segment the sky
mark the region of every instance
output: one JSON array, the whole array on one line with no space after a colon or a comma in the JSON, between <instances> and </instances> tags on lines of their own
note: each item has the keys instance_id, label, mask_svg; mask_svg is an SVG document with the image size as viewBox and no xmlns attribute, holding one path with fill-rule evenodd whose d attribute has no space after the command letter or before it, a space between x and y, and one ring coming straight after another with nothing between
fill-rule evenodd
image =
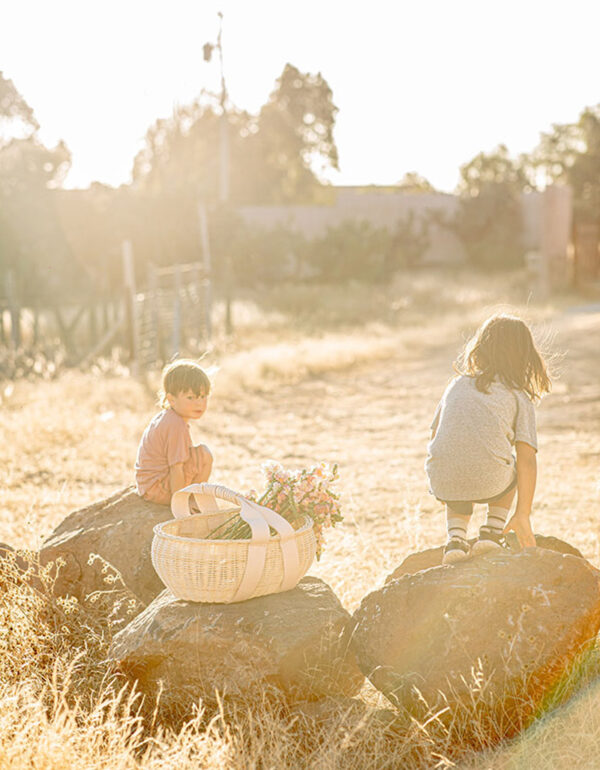
<instances>
[{"instance_id":1,"label":"sky","mask_svg":"<svg viewBox=\"0 0 600 770\"><path fill-rule=\"evenodd\" d=\"M232 103L241 108L256 112L267 99L287 61L305 72L321 72L332 89L338 112L334 136L339 151L340 171L326 174L333 184L394 184L407 172L416 171L441 190L452 191L458 182L460 165L503 142L513 154L531 150L553 123L574 122L583 108L600 102L597 32L600 12L593 0L375 0L306 0L294 3L281 0L59 0L4 0L0 12L0 68L32 106L40 126L39 139L51 146L64 139L73 156L66 187L87 187L93 180L116 186L129 181L134 157L142 147L146 130L159 117L169 117L175 105L192 102L203 89L219 91L218 62L204 63L201 45L216 40L219 10L223 13L224 74Z\"/></svg>"}]
</instances>

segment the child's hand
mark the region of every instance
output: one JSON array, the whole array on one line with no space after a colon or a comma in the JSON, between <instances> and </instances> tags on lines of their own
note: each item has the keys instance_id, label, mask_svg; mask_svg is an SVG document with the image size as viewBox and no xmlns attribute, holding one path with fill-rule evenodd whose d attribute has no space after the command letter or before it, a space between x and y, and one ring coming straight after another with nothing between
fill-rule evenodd
<instances>
[{"instance_id":1,"label":"child's hand","mask_svg":"<svg viewBox=\"0 0 600 770\"><path fill-rule=\"evenodd\" d=\"M515 511L515 513L508 522L503 531L505 534L511 530L512 530L516 533L519 543L522 548L531 547L536 547L536 542L531 525L529 516Z\"/></svg>"}]
</instances>

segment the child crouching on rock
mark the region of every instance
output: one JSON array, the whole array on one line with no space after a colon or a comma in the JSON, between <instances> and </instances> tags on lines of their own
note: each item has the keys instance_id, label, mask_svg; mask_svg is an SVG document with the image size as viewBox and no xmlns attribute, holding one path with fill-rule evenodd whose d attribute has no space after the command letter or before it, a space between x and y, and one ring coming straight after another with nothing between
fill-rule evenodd
<instances>
[{"instance_id":1,"label":"child crouching on rock","mask_svg":"<svg viewBox=\"0 0 600 770\"><path fill-rule=\"evenodd\" d=\"M446 389L435 413L431 428L432 433L425 466L431 491L446 507L448 541L444 550L443 564L458 562L476 554L505 547L504 533L514 530L522 547L535 546L530 517L536 482L537 468L536 461L537 443L534 404L550 389L550 380L544 360L536 347L529 329L521 319L507 315L497 315L487 320L469 342L455 366L458 375ZM487 518L472 549L467 541L467 528L474 503L487 504ZM516 490L517 498L515 513L506 524Z\"/></svg>"},{"instance_id":2,"label":"child crouching on rock","mask_svg":"<svg viewBox=\"0 0 600 770\"><path fill-rule=\"evenodd\" d=\"M163 410L154 417L144 431L138 449L135 467L136 488L139 495L151 502L170 505L172 494L191 483L207 482L212 469L212 454L206 445L193 446L189 430L189 421L201 419L207 408L207 402L210 391L210 381L203 369L193 361L180 359L168 365L163 371L162 389L159 393L159 403Z\"/></svg>"}]
</instances>

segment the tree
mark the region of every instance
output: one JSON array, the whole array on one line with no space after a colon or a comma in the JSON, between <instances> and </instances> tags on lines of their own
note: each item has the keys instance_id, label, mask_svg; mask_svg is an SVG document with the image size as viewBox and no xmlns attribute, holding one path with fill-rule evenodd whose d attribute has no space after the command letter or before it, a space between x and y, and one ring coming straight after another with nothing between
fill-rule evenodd
<instances>
[{"instance_id":1,"label":"tree","mask_svg":"<svg viewBox=\"0 0 600 770\"><path fill-rule=\"evenodd\" d=\"M410 209L405 215L397 220L396 225L391 234L390 246L386 256L385 269L384 274L388 276L400 267L415 267L420 263L431 242L429 231L431 216L429 211L419 217Z\"/></svg>"},{"instance_id":2,"label":"tree","mask_svg":"<svg viewBox=\"0 0 600 770\"><path fill-rule=\"evenodd\" d=\"M543 173L546 182L562 182L570 185L573 191L575 214L576 218L581 221L600 223L600 104L583 109L577 122L569 124L554 124L551 132L542 133L540 142L532 154L532 164Z\"/></svg>"},{"instance_id":3,"label":"tree","mask_svg":"<svg viewBox=\"0 0 600 770\"><path fill-rule=\"evenodd\" d=\"M29 136L39 128L32 109L15 87L12 81L4 77L3 72L0 70L0 124L5 130L7 123L13 134L16 126L22 127ZM4 143L0 135L0 145Z\"/></svg>"},{"instance_id":4,"label":"tree","mask_svg":"<svg viewBox=\"0 0 600 770\"><path fill-rule=\"evenodd\" d=\"M133 174L133 187L149 194L168 196L181 193L215 200L218 192L219 158L219 117L214 104L198 100L189 105L177 107L170 118L158 120L147 130L144 147L134 159ZM243 134L244 124L243 114L231 109L228 116L231 140L234 146Z\"/></svg>"},{"instance_id":5,"label":"tree","mask_svg":"<svg viewBox=\"0 0 600 770\"><path fill-rule=\"evenodd\" d=\"M341 282L351 280L363 280L375 282L389 278L388 263L392 237L387 229L377 227L365 220L347 219L336 226L328 227L325 234L312 240L306 254L307 263L318 277L325 281Z\"/></svg>"},{"instance_id":6,"label":"tree","mask_svg":"<svg viewBox=\"0 0 600 770\"><path fill-rule=\"evenodd\" d=\"M36 137L38 124L31 108L12 83L0 72L0 119L4 124L6 138L0 141L0 283L2 289L9 269L14 287L23 296L41 293L40 288L53 292L65 278L56 269L60 258L68 258L68 250L48 189L60 184L69 166L70 154L63 142L52 149L45 147Z\"/></svg>"},{"instance_id":7,"label":"tree","mask_svg":"<svg viewBox=\"0 0 600 770\"><path fill-rule=\"evenodd\" d=\"M10 268L14 273L22 294L40 293L40 286L52 291L59 288L64 278L57 269L59 260L68 258L66 243L57 218L53 200L50 194L50 187L59 185L70 164L70 153L62 142L53 149L45 148L34 136L26 139L14 139L0 148L0 269L4 272Z\"/></svg>"},{"instance_id":8,"label":"tree","mask_svg":"<svg viewBox=\"0 0 600 770\"><path fill-rule=\"evenodd\" d=\"M219 211L220 139L222 116L216 98L204 95L192 104L178 107L169 118L156 121L148 130L144 147L134 160L132 194L146 210L153 210L156 214L145 219L150 242L139 233L135 241L147 241L138 251L156 262L194 260L198 253L197 208L199 198L211 206L210 220L215 273L217 277L228 272L218 261L233 258L240 244L240 232L232 211ZM229 203L233 205L314 201L322 188L318 175L319 170L329 166L338 168L338 158L333 133L337 109L333 103L331 90L321 74L303 73L287 63L266 104L254 115L229 105L227 113L230 168Z\"/></svg>"},{"instance_id":9,"label":"tree","mask_svg":"<svg viewBox=\"0 0 600 770\"><path fill-rule=\"evenodd\" d=\"M404 192L417 193L435 193L436 189L427 179L416 172L407 172L398 183L398 188Z\"/></svg>"},{"instance_id":10,"label":"tree","mask_svg":"<svg viewBox=\"0 0 600 770\"><path fill-rule=\"evenodd\" d=\"M502 185L514 192L518 192L533 189L534 185L531 175L531 169L527 166L524 155L517 159L511 158L505 145L501 144L490 153L481 152L460 168L461 179L458 186L459 194L476 197L490 184Z\"/></svg>"},{"instance_id":11,"label":"tree","mask_svg":"<svg viewBox=\"0 0 600 770\"><path fill-rule=\"evenodd\" d=\"M233 108L228 109L231 180L231 203L269 203L311 200L320 186L315 168L338 167L337 151L333 138L333 129L337 109L333 103L331 90L321 74L303 73L288 63L267 102L256 116ZM157 121L147 132L145 146L135 159L133 171L134 185L144 191L169 195L182 192L195 197L201 195L208 200L216 201L218 197L220 122L217 105L205 99L177 109L170 118Z\"/></svg>"},{"instance_id":12,"label":"tree","mask_svg":"<svg viewBox=\"0 0 600 770\"><path fill-rule=\"evenodd\" d=\"M92 284L97 292L109 296L117 296L122 288L123 273L122 256L122 242L127 238L136 241L136 248L140 241L147 250L154 246L157 233L152 228L153 212L142 211L138 201L131 193L129 187L124 185L117 189L94 181L86 190L54 190L51 196L72 258L80 266L79 274L87 276L87 284Z\"/></svg>"},{"instance_id":13,"label":"tree","mask_svg":"<svg viewBox=\"0 0 600 770\"><path fill-rule=\"evenodd\" d=\"M449 225L461 239L472 263L485 268L499 268L512 267L522 263L524 252L522 241L523 226L520 197L524 190L531 189L532 183L523 159L512 160L505 145L500 145L489 154L481 152L460 168L461 180L459 187L461 197L457 214Z\"/></svg>"},{"instance_id":14,"label":"tree","mask_svg":"<svg viewBox=\"0 0 600 770\"><path fill-rule=\"evenodd\" d=\"M333 129L337 112L330 87L321 74L302 73L295 67L287 63L267 103L262 107L251 132L247 136L243 146L248 162L239 165L240 177L232 180L233 188L239 190L238 199L259 203L276 202L311 201L320 185L315 167L321 172L330 167L338 170L338 153L333 137Z\"/></svg>"}]
</instances>

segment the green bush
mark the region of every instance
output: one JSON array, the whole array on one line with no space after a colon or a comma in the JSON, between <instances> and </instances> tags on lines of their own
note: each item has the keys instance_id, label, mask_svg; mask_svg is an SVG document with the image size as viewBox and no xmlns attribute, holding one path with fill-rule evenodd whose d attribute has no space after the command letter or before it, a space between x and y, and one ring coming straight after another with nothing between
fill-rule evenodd
<instances>
[{"instance_id":1,"label":"green bush","mask_svg":"<svg viewBox=\"0 0 600 770\"><path fill-rule=\"evenodd\" d=\"M260 285L272 285L291 278L298 277L307 247L307 242L303 236L281 225L269 230L250 225L234 210L229 209L214 212L210 222L210 234L213 268L213 276L216 282L221 284L228 280L239 286L246 287L254 287Z\"/></svg>"},{"instance_id":2,"label":"green bush","mask_svg":"<svg viewBox=\"0 0 600 770\"><path fill-rule=\"evenodd\" d=\"M404 217L398 219L395 227L392 233L386 263L386 273L389 274L400 268L414 267L421 263L423 255L430 246L429 229L429 216L417 219L413 211L408 211Z\"/></svg>"},{"instance_id":3,"label":"green bush","mask_svg":"<svg viewBox=\"0 0 600 770\"><path fill-rule=\"evenodd\" d=\"M523 225L519 193L509 184L497 182L483 184L477 195L461 197L459 209L453 221L446 224L461 238L470 262L479 267L490 269L502 269L523 266L524 252L522 235Z\"/></svg>"},{"instance_id":4,"label":"green bush","mask_svg":"<svg viewBox=\"0 0 600 770\"><path fill-rule=\"evenodd\" d=\"M328 281L337 282L351 280L376 281L383 279L394 269L404 262L392 248L401 249L405 241L389 233L386 229L374 227L367 222L348 220L336 227L330 227L324 236L309 240L299 233L281 225L269 230L250 225L232 210L212 218L211 237L214 276L217 282L225 281L228 271L236 284L242 286L273 285L289 279Z\"/></svg>"},{"instance_id":5,"label":"green bush","mask_svg":"<svg viewBox=\"0 0 600 770\"><path fill-rule=\"evenodd\" d=\"M371 281L381 280L387 273L387 259L391 246L391 235L386 229L374 227L365 221L348 220L335 227L329 227L325 235L312 241L307 249L306 260L316 277L326 281L343 281L352 279Z\"/></svg>"}]
</instances>

